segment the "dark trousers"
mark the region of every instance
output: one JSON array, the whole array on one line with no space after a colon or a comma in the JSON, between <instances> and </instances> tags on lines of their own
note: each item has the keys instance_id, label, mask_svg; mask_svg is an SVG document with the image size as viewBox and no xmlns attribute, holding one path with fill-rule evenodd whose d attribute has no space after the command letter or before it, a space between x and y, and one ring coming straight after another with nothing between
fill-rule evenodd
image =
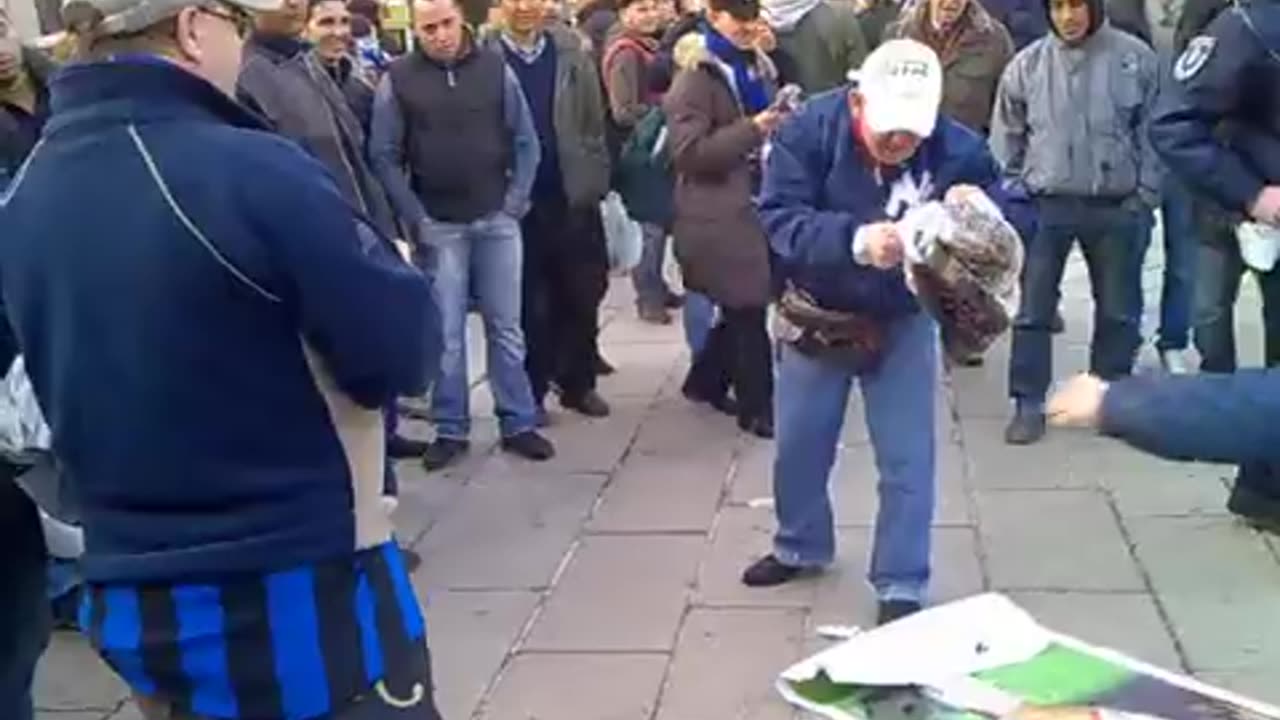
<instances>
[{"instance_id":1,"label":"dark trousers","mask_svg":"<svg viewBox=\"0 0 1280 720\"><path fill-rule=\"evenodd\" d=\"M1021 304L1014 325L1012 353L1009 374L1010 395L1016 399L1036 403L1044 401L1052 378L1052 326L1060 298L1060 287L1068 255L1078 240L1085 255L1094 302L1094 318L1089 371L1107 380L1130 374L1140 341L1139 325L1132 308L1133 287L1141 282L1133 258L1141 220L1138 214L1116 202L1087 198L1042 198L1038 203L1040 217L1037 235L1028 246L1023 270Z\"/></svg>"},{"instance_id":2,"label":"dark trousers","mask_svg":"<svg viewBox=\"0 0 1280 720\"><path fill-rule=\"evenodd\" d=\"M1234 313L1242 278L1246 270L1232 231L1218 229L1220 234L1201 246L1199 252L1194 305L1194 343L1201 357L1200 369L1205 372L1228 373L1235 371L1238 363L1234 327ZM1262 293L1265 354L1265 362L1268 367L1280 365L1280 268L1267 273L1254 273Z\"/></svg>"},{"instance_id":3,"label":"dark trousers","mask_svg":"<svg viewBox=\"0 0 1280 720\"><path fill-rule=\"evenodd\" d=\"M748 420L759 417L772 417L773 375L771 346L766 327L766 309L761 307L744 308L721 308L719 321L711 330L702 349L695 357L686 382L686 388L705 398L719 398L724 396L731 384L734 390L740 419Z\"/></svg>"},{"instance_id":4,"label":"dark trousers","mask_svg":"<svg viewBox=\"0 0 1280 720\"><path fill-rule=\"evenodd\" d=\"M0 575L5 581L5 589L0 592L0 716L6 720L31 720L33 713L31 686L37 662L48 641L50 629L50 609L46 594L46 570L47 554L40 522L35 505L13 481L18 469L0 461L0 524L5 538L0 547Z\"/></svg>"},{"instance_id":5,"label":"dark trousers","mask_svg":"<svg viewBox=\"0 0 1280 720\"><path fill-rule=\"evenodd\" d=\"M522 225L524 247L522 321L526 345L526 367L535 401L541 403L547 394L551 382L556 381L565 397L576 397L595 389L599 306L607 290L608 264L602 223L597 207L570 208L561 201L536 201Z\"/></svg>"}]
</instances>

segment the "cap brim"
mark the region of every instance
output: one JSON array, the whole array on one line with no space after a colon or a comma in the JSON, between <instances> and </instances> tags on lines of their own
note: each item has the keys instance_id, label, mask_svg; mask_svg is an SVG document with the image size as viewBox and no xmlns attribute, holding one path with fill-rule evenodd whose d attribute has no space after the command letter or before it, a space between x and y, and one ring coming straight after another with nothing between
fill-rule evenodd
<instances>
[{"instance_id":1,"label":"cap brim","mask_svg":"<svg viewBox=\"0 0 1280 720\"><path fill-rule=\"evenodd\" d=\"M284 0L221 0L249 12L268 12L280 10L284 7Z\"/></svg>"},{"instance_id":2,"label":"cap brim","mask_svg":"<svg viewBox=\"0 0 1280 720\"><path fill-rule=\"evenodd\" d=\"M867 98L864 109L866 123L868 128L874 133L908 132L923 138L932 135L937 121L937 110L928 103L922 102L895 102L889 99Z\"/></svg>"}]
</instances>

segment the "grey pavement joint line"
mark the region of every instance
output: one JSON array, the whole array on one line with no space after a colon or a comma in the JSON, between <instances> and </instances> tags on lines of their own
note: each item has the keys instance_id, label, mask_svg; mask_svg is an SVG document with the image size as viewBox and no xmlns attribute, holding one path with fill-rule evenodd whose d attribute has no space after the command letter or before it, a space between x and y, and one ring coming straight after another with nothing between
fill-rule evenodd
<instances>
[{"instance_id":1,"label":"grey pavement joint line","mask_svg":"<svg viewBox=\"0 0 1280 720\"><path fill-rule=\"evenodd\" d=\"M975 530L975 550L983 591L990 591L993 586L990 569L990 561L986 549L986 544L980 531L982 524L981 512L976 496L975 468L971 459L959 405L959 400L954 389L954 373L943 370L943 386L952 422L952 431L960 451L962 489L972 526Z\"/></svg>"}]
</instances>

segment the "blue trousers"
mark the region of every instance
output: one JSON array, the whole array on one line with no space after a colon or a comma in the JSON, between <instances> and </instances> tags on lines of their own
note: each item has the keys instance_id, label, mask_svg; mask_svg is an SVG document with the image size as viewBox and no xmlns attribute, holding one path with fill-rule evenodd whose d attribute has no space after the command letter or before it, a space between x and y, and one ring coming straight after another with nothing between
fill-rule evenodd
<instances>
[{"instance_id":1,"label":"blue trousers","mask_svg":"<svg viewBox=\"0 0 1280 720\"><path fill-rule=\"evenodd\" d=\"M1165 258L1160 299L1160 322L1156 345L1158 351L1181 350L1189 346L1198 249L1200 245L1190 192L1173 174L1166 174L1162 192L1163 241ZM1148 215L1140 227L1135 260L1137 277L1142 278L1142 269L1151 239L1152 226ZM1134 288L1134 315L1141 321L1144 303L1140 281Z\"/></svg>"},{"instance_id":2,"label":"blue trousers","mask_svg":"<svg viewBox=\"0 0 1280 720\"><path fill-rule=\"evenodd\" d=\"M888 328L886 355L878 371L857 378L865 405L865 417L879 474L879 503L869 579L881 600L925 600L930 576L931 528L935 502L935 399L938 369L938 338L936 325L926 314L919 313L894 320ZM778 527L774 541L774 554L782 563L797 567L822 567L833 562L836 541L829 485L855 374L833 362L804 355L785 343L779 347L776 394L776 455L773 481Z\"/></svg>"}]
</instances>

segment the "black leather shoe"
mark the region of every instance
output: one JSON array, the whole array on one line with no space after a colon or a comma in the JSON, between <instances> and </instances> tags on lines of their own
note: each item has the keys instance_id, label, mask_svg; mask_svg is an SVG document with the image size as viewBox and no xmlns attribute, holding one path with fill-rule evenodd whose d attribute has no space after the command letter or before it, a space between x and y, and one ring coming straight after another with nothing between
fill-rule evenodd
<instances>
[{"instance_id":1,"label":"black leather shoe","mask_svg":"<svg viewBox=\"0 0 1280 720\"><path fill-rule=\"evenodd\" d=\"M1280 498L1270 497L1242 484L1237 481L1228 500L1227 507L1229 511L1254 528L1271 533L1280 534Z\"/></svg>"},{"instance_id":2,"label":"black leather shoe","mask_svg":"<svg viewBox=\"0 0 1280 720\"><path fill-rule=\"evenodd\" d=\"M609 416L611 412L610 406L600 395L597 391L592 390L578 395L562 395L560 401L561 406L589 417L600 418Z\"/></svg>"},{"instance_id":3,"label":"black leather shoe","mask_svg":"<svg viewBox=\"0 0 1280 720\"><path fill-rule=\"evenodd\" d=\"M664 304L667 309L679 309L683 307L685 303L685 297L682 295L669 291L664 299Z\"/></svg>"},{"instance_id":4,"label":"black leather shoe","mask_svg":"<svg viewBox=\"0 0 1280 720\"><path fill-rule=\"evenodd\" d=\"M1005 433L1006 444L1022 446L1034 444L1042 439L1046 431L1046 420L1043 412L1035 409L1019 408L1007 427Z\"/></svg>"},{"instance_id":5,"label":"black leather shoe","mask_svg":"<svg viewBox=\"0 0 1280 720\"><path fill-rule=\"evenodd\" d=\"M922 608L920 602L905 600L888 600L879 602L878 618L877 624L881 626L920 612Z\"/></svg>"},{"instance_id":6,"label":"black leather shoe","mask_svg":"<svg viewBox=\"0 0 1280 720\"><path fill-rule=\"evenodd\" d=\"M429 471L437 471L445 468L455 463L469 451L469 442L455 439L442 438L430 443L423 456L423 465Z\"/></svg>"},{"instance_id":7,"label":"black leather shoe","mask_svg":"<svg viewBox=\"0 0 1280 720\"><path fill-rule=\"evenodd\" d=\"M738 409L736 401L732 398L726 395L722 395L718 397L707 397L687 386L681 390L685 398L694 403L707 404L722 413L727 415L736 417L738 414Z\"/></svg>"},{"instance_id":8,"label":"black leather shoe","mask_svg":"<svg viewBox=\"0 0 1280 720\"><path fill-rule=\"evenodd\" d=\"M416 551L408 547L402 547L400 548L406 571L411 574L417 570L422 565L422 558Z\"/></svg>"},{"instance_id":9,"label":"black leather shoe","mask_svg":"<svg viewBox=\"0 0 1280 720\"><path fill-rule=\"evenodd\" d=\"M554 457L555 449L551 442L535 431L531 430L501 440L501 449L532 461L545 461Z\"/></svg>"},{"instance_id":10,"label":"black leather shoe","mask_svg":"<svg viewBox=\"0 0 1280 720\"><path fill-rule=\"evenodd\" d=\"M757 561L745 570L742 577L743 584L754 588L779 586L791 581L805 573L805 569L786 565L770 554Z\"/></svg>"},{"instance_id":11,"label":"black leather shoe","mask_svg":"<svg viewBox=\"0 0 1280 720\"><path fill-rule=\"evenodd\" d=\"M752 418L739 418L738 423L740 429L762 439L774 439L774 426L772 418L765 416L759 416Z\"/></svg>"},{"instance_id":12,"label":"black leather shoe","mask_svg":"<svg viewBox=\"0 0 1280 720\"><path fill-rule=\"evenodd\" d=\"M387 454L393 459L405 459L421 457L425 455L429 447L429 443L412 439L399 435L393 435L387 439Z\"/></svg>"},{"instance_id":13,"label":"black leather shoe","mask_svg":"<svg viewBox=\"0 0 1280 720\"><path fill-rule=\"evenodd\" d=\"M595 365L594 370L597 376L609 376L615 374L616 368L601 355L597 354L595 361Z\"/></svg>"}]
</instances>

